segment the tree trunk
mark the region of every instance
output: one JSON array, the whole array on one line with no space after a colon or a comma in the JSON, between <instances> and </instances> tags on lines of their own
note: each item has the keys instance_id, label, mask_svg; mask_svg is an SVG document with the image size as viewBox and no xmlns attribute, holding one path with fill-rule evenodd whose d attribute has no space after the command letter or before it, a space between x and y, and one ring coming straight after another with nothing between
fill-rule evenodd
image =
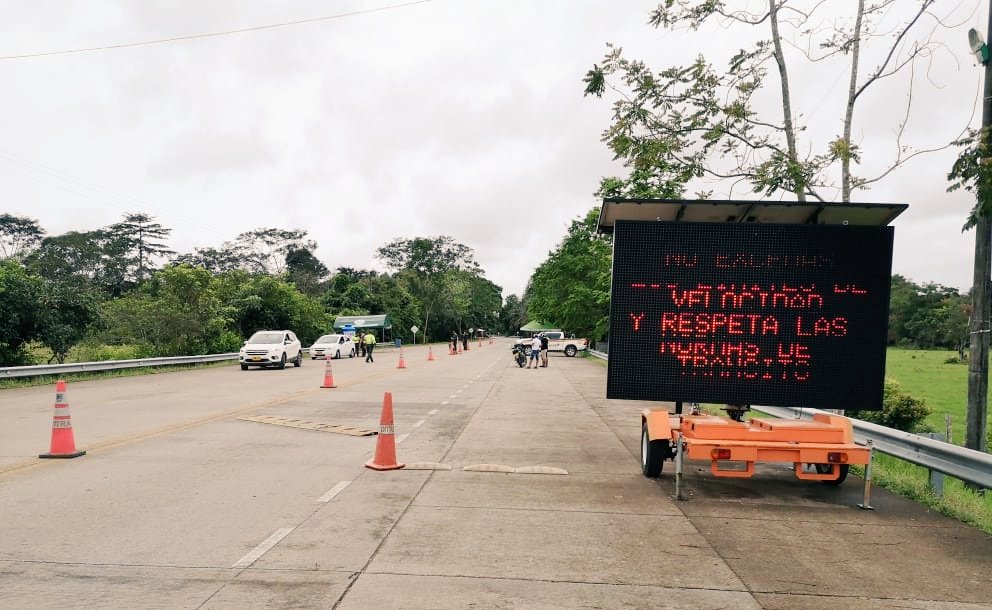
<instances>
[{"instance_id":1,"label":"tree trunk","mask_svg":"<svg viewBox=\"0 0 992 610\"><path fill-rule=\"evenodd\" d=\"M842 203L850 203L852 189L850 168L852 153L851 134L854 108L856 99L856 91L858 75L860 48L860 40L865 4L864 0L859 0L855 25L852 38L851 47L852 63L847 104L844 121L843 143L845 147L841 158L842 172Z\"/></svg>"},{"instance_id":2,"label":"tree trunk","mask_svg":"<svg viewBox=\"0 0 992 610\"><path fill-rule=\"evenodd\" d=\"M990 337L989 327L990 313L990 300L989 287L992 262L990 243L992 239L992 219L980 216L975 227L976 235L974 266L974 282L972 290L972 314L970 328L970 344L968 368L968 400L966 420L966 435L965 446L980 451L986 451L986 430L988 422L987 404L988 388L988 364Z\"/></svg>"},{"instance_id":3,"label":"tree trunk","mask_svg":"<svg viewBox=\"0 0 992 610\"><path fill-rule=\"evenodd\" d=\"M988 208L986 204L992 196L992 185L983 179L977 186L978 206L972 292L972 313L970 327L970 345L968 369L968 401L966 419L966 447L981 451L985 451L986 441L988 381L988 365L991 305L989 288L992 265L992 220L986 212ZM992 132L992 62L987 62L985 66L983 100L982 133L984 154L989 155L990 136ZM992 35L992 10L988 17L987 41ZM987 155L979 162L986 163L992 161Z\"/></svg>"},{"instance_id":4,"label":"tree trunk","mask_svg":"<svg viewBox=\"0 0 992 610\"><path fill-rule=\"evenodd\" d=\"M770 19L774 49L774 56L779 69L784 119L784 129L787 142L789 171L793 179L795 192L799 202L806 202L806 185L798 159L795 132L792 116L790 90L787 70L783 53L777 18L777 13L780 7L779 0L769 0Z\"/></svg>"}]
</instances>

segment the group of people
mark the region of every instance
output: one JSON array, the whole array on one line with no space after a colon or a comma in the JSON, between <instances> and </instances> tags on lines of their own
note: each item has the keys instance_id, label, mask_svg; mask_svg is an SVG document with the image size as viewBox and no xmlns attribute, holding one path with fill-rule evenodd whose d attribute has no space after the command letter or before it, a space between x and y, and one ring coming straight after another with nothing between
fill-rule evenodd
<instances>
[{"instance_id":1,"label":"group of people","mask_svg":"<svg viewBox=\"0 0 992 610\"><path fill-rule=\"evenodd\" d=\"M352 337L354 344L356 354L360 354L366 358L365 363L374 362L373 355L374 348L376 344L376 339L374 335L371 331L367 331L364 336L360 336L359 333L355 333Z\"/></svg>"},{"instance_id":2,"label":"group of people","mask_svg":"<svg viewBox=\"0 0 992 610\"><path fill-rule=\"evenodd\" d=\"M532 338L531 343L530 358L526 368L535 368L547 368L548 364L548 355L549 341L547 337L544 333L540 333Z\"/></svg>"},{"instance_id":3,"label":"group of people","mask_svg":"<svg viewBox=\"0 0 992 610\"><path fill-rule=\"evenodd\" d=\"M452 351L457 351L459 341L461 341L463 350L469 350L468 346L469 336L467 332L463 332L460 336L457 332L453 332L449 341L449 346Z\"/></svg>"}]
</instances>

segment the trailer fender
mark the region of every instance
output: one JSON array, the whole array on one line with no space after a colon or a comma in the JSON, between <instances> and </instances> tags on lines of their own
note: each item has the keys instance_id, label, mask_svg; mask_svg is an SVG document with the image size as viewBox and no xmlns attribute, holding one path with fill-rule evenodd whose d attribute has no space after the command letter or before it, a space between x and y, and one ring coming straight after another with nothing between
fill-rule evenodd
<instances>
[{"instance_id":1,"label":"trailer fender","mask_svg":"<svg viewBox=\"0 0 992 610\"><path fill-rule=\"evenodd\" d=\"M642 423L647 425L649 440L670 440L672 437L672 425L669 412L662 410L655 410L645 409L642 413Z\"/></svg>"}]
</instances>

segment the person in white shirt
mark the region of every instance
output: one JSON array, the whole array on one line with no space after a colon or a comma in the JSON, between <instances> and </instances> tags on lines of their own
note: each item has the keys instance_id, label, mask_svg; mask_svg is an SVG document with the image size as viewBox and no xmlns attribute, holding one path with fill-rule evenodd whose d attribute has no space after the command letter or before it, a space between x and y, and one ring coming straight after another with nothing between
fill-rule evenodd
<instances>
[{"instance_id":1,"label":"person in white shirt","mask_svg":"<svg viewBox=\"0 0 992 610\"><path fill-rule=\"evenodd\" d=\"M531 368L531 364L533 364L535 369L539 367L540 361L541 341L539 336L535 335L531 342L531 346L530 357L526 368Z\"/></svg>"}]
</instances>

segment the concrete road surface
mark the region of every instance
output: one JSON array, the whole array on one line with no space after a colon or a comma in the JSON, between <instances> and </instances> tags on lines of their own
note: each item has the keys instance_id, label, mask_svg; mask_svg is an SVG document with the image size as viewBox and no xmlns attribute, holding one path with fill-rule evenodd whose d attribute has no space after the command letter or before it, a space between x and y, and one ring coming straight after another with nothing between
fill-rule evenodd
<instances>
[{"instance_id":1,"label":"concrete road surface","mask_svg":"<svg viewBox=\"0 0 992 610\"><path fill-rule=\"evenodd\" d=\"M639 471L639 402L605 400L605 368L594 361L553 356L549 369L523 370L513 365L507 343L497 341L451 357L441 345L430 362L423 346L404 349L406 369L397 369L398 352L382 350L372 365L357 359L332 362L335 389L322 389L324 363L306 361L301 369L240 371L237 366L69 384L68 396L77 446L89 453L73 460L38 460L37 454L48 450L54 389L0 390L0 609L86 608L238 609L643 608L907 609L970 610L992 607L992 537L877 489L873 496L876 512L860 512L861 485L854 476L839 488L799 480L780 466L764 465L752 480L713 479L706 464L688 464L688 501L675 502L670 471L654 482ZM373 455L378 438L310 429L321 425L378 430L383 394L392 393L398 458L409 468L379 473L362 467ZM270 423L240 419L262 416Z\"/></svg>"}]
</instances>

